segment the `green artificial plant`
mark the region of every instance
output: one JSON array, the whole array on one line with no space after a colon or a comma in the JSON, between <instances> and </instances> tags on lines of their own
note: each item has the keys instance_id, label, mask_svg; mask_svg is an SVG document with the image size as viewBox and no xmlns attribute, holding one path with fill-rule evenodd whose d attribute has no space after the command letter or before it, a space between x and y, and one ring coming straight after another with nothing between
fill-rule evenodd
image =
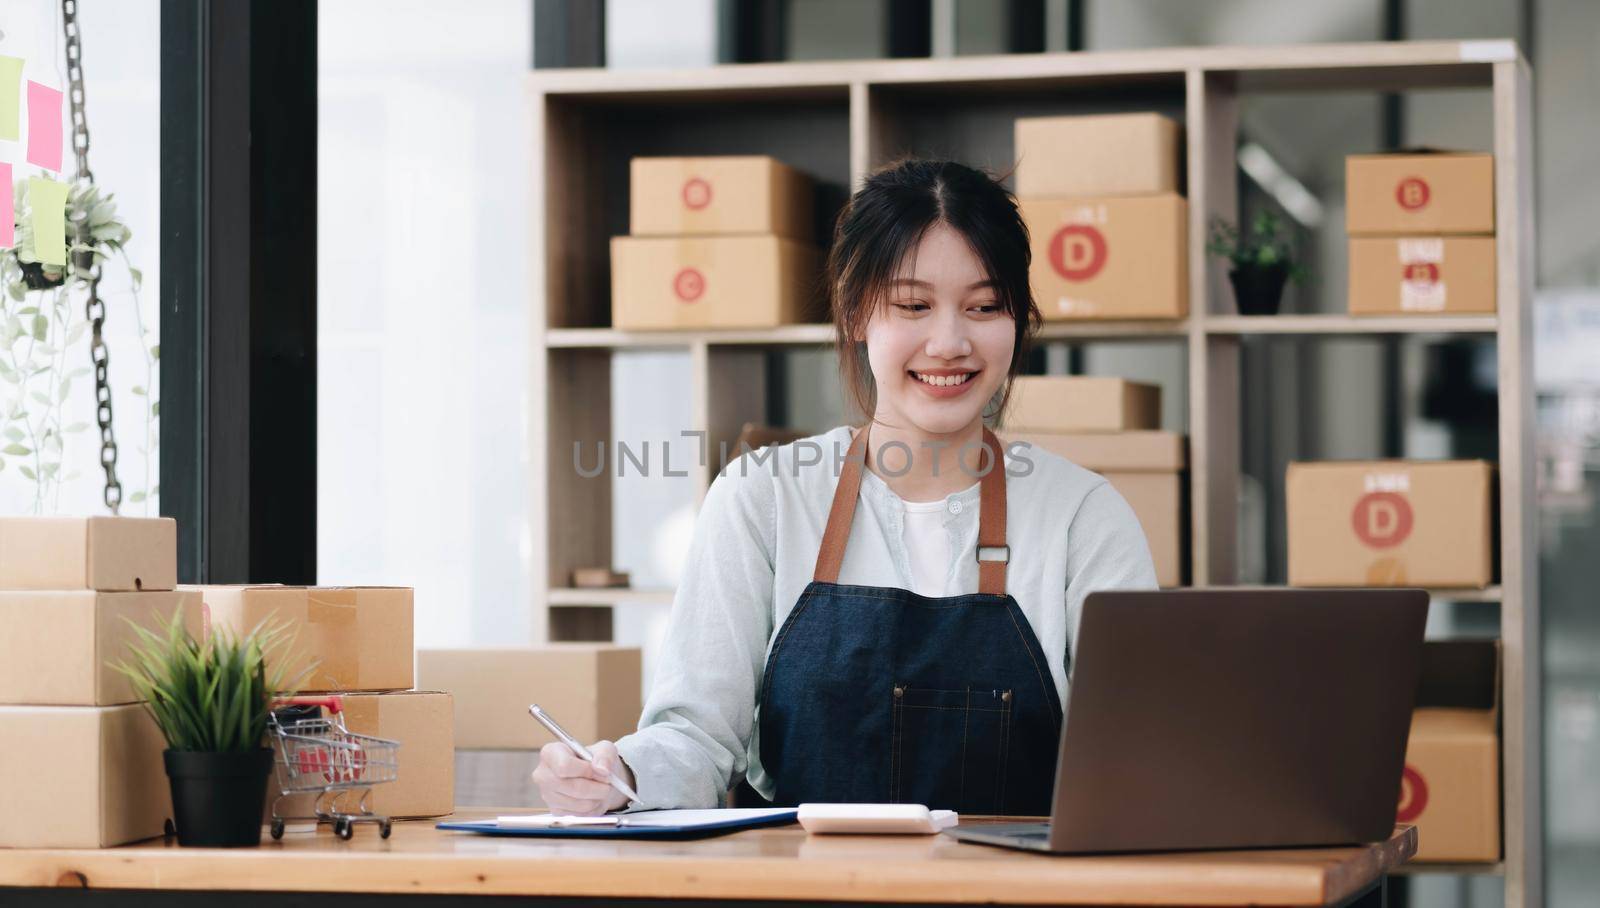
<instances>
[{"instance_id":1,"label":"green artificial plant","mask_svg":"<svg viewBox=\"0 0 1600 908\"><path fill-rule=\"evenodd\" d=\"M1289 230L1279 217L1271 211L1263 211L1258 213L1252 221L1248 232L1242 233L1234 223L1222 218L1212 219L1206 250L1212 255L1230 260L1234 268L1241 270L1284 268L1289 279L1299 285L1306 276L1305 269L1297 262L1294 254Z\"/></svg>"},{"instance_id":2,"label":"green artificial plant","mask_svg":"<svg viewBox=\"0 0 1600 908\"><path fill-rule=\"evenodd\" d=\"M293 639L287 625L264 622L242 636L225 627L213 627L201 642L187 630L182 610L177 610L153 631L132 623L138 639L129 646L131 657L111 666L130 679L137 695L144 701L172 750L209 753L253 751L262 747L272 700L295 693L306 672L286 683L285 674Z\"/></svg>"}]
</instances>

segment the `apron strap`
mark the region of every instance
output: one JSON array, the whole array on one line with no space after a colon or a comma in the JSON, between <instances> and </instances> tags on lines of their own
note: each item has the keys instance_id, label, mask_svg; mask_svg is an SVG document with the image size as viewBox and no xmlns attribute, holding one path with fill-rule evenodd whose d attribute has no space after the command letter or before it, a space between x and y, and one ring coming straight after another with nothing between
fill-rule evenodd
<instances>
[{"instance_id":1,"label":"apron strap","mask_svg":"<svg viewBox=\"0 0 1600 908\"><path fill-rule=\"evenodd\" d=\"M989 454L979 460L978 468L989 467L980 480L980 508L977 553L980 594L1004 595L1009 551L1006 541L1006 505L1005 470L1002 445L986 426L983 430L983 443ZM869 426L859 428L844 461L819 550L813 579L817 582L837 583L856 507L864 467Z\"/></svg>"},{"instance_id":2,"label":"apron strap","mask_svg":"<svg viewBox=\"0 0 1600 908\"><path fill-rule=\"evenodd\" d=\"M857 501L865 458L868 427L864 426L858 429L846 456L830 510L818 554L814 574L815 582L837 583Z\"/></svg>"},{"instance_id":3,"label":"apron strap","mask_svg":"<svg viewBox=\"0 0 1600 908\"><path fill-rule=\"evenodd\" d=\"M1006 471L1002 445L986 426L983 430L984 445L989 455L980 461L979 468L987 468L980 481L980 518L976 554L978 565L980 593L1001 596L1005 595L1009 548L1006 541L1007 512Z\"/></svg>"}]
</instances>

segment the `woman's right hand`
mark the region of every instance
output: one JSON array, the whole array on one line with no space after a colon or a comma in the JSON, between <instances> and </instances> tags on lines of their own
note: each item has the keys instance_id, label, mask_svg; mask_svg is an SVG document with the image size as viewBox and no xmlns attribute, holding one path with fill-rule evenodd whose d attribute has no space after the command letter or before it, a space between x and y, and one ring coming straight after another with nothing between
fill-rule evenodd
<instances>
[{"instance_id":1,"label":"woman's right hand","mask_svg":"<svg viewBox=\"0 0 1600 908\"><path fill-rule=\"evenodd\" d=\"M597 815L626 807L629 799L610 784L610 775L615 774L630 788L635 787L632 775L611 741L600 741L588 747L596 762L584 761L566 745L558 741L544 745L540 752L540 763L532 774L532 780L538 788L542 800L552 813L575 815Z\"/></svg>"}]
</instances>

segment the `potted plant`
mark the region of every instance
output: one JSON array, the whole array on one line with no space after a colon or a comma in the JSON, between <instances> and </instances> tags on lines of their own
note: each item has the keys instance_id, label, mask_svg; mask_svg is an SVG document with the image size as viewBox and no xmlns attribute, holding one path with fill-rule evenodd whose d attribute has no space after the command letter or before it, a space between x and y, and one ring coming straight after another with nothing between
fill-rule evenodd
<instances>
[{"instance_id":1,"label":"potted plant","mask_svg":"<svg viewBox=\"0 0 1600 908\"><path fill-rule=\"evenodd\" d=\"M1272 315L1277 313L1286 281L1291 280L1298 284L1305 278L1304 268L1296 262L1286 229L1277 215L1264 210L1255 217L1247 234L1242 234L1234 224L1221 218L1213 220L1207 247L1212 255L1230 260L1232 267L1229 276L1234 289L1238 311L1244 315Z\"/></svg>"},{"instance_id":2,"label":"potted plant","mask_svg":"<svg viewBox=\"0 0 1600 908\"><path fill-rule=\"evenodd\" d=\"M128 677L154 718L169 746L163 755L170 786L179 845L240 846L259 844L266 786L273 762L273 750L263 742L272 699L294 692L284 685L285 652L291 642L284 626L263 624L242 636L222 627L212 628L200 642L188 632L180 609L154 631L134 625L137 638L130 646L130 658L112 666Z\"/></svg>"}]
</instances>

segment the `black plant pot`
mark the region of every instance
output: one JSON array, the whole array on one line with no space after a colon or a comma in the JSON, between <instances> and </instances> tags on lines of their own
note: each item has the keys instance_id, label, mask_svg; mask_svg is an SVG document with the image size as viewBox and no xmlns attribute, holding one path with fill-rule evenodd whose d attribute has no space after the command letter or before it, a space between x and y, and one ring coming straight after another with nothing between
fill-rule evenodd
<instances>
[{"instance_id":1,"label":"black plant pot","mask_svg":"<svg viewBox=\"0 0 1600 908\"><path fill-rule=\"evenodd\" d=\"M1281 302L1282 293L1289 274L1287 265L1279 263L1270 266L1236 268L1230 271L1229 276L1234 289L1238 310L1241 315L1276 315Z\"/></svg>"},{"instance_id":2,"label":"black plant pot","mask_svg":"<svg viewBox=\"0 0 1600 908\"><path fill-rule=\"evenodd\" d=\"M259 844L267 781L273 764L273 752L269 747L245 752L200 752L164 751L165 768L170 782L178 841L182 846L253 846Z\"/></svg>"},{"instance_id":3,"label":"black plant pot","mask_svg":"<svg viewBox=\"0 0 1600 908\"><path fill-rule=\"evenodd\" d=\"M61 286L65 281L65 269L54 279L47 275L42 264L35 262L19 262L25 286L31 290L41 290Z\"/></svg>"}]
</instances>

